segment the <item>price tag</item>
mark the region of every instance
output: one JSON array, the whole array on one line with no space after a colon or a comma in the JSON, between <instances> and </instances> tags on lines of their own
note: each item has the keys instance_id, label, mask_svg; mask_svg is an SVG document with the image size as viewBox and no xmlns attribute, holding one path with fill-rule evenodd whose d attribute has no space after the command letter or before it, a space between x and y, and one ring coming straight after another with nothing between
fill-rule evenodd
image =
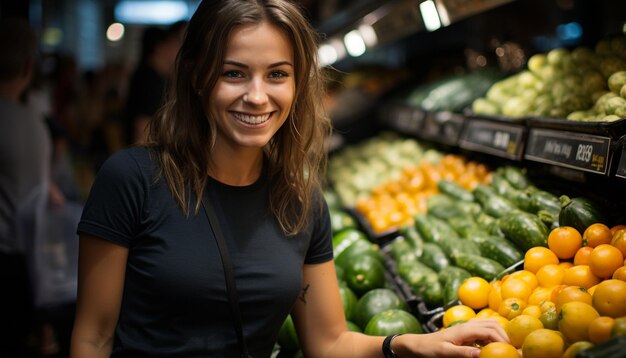
<instances>
[{"instance_id":1,"label":"price tag","mask_svg":"<svg viewBox=\"0 0 626 358\"><path fill-rule=\"evenodd\" d=\"M462 115L450 112L429 112L426 116L424 122L424 126L421 132L421 137L430 140L449 145L457 145L460 133L465 119Z\"/></svg>"},{"instance_id":2,"label":"price tag","mask_svg":"<svg viewBox=\"0 0 626 358\"><path fill-rule=\"evenodd\" d=\"M616 174L617 177L625 178L626 180L626 144L622 145L622 150Z\"/></svg>"},{"instance_id":3,"label":"price tag","mask_svg":"<svg viewBox=\"0 0 626 358\"><path fill-rule=\"evenodd\" d=\"M387 117L387 124L392 128L402 133L412 135L419 135L423 126L425 115L424 111L415 108L403 106L397 106L390 109L390 112Z\"/></svg>"},{"instance_id":4,"label":"price tag","mask_svg":"<svg viewBox=\"0 0 626 358\"><path fill-rule=\"evenodd\" d=\"M542 129L531 129L530 132L525 157L526 159L595 173L606 174L608 169L611 138L593 135L571 132Z\"/></svg>"},{"instance_id":5,"label":"price tag","mask_svg":"<svg viewBox=\"0 0 626 358\"><path fill-rule=\"evenodd\" d=\"M469 119L462 131L459 143L460 147L466 149L516 160L520 160L523 148L523 141L525 130L524 126L513 124L504 124L477 119Z\"/></svg>"}]
</instances>

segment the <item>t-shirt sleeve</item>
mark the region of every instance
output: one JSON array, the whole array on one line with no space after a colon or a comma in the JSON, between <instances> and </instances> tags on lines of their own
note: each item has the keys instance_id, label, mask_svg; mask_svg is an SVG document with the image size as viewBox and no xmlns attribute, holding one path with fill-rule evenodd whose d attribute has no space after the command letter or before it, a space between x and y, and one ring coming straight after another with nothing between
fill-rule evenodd
<instances>
[{"instance_id":1,"label":"t-shirt sleeve","mask_svg":"<svg viewBox=\"0 0 626 358\"><path fill-rule=\"evenodd\" d=\"M92 235L124 246L129 247L132 239L136 235L142 207L145 195L145 187L142 173L136 160L127 149L112 155L103 165L99 171L92 187L84 208L82 216L78 226L77 232Z\"/></svg>"},{"instance_id":2,"label":"t-shirt sleeve","mask_svg":"<svg viewBox=\"0 0 626 358\"><path fill-rule=\"evenodd\" d=\"M313 264L322 263L330 260L333 258L332 235L329 211L328 207L325 201L321 199L322 205L322 210L316 212L312 235L308 251L307 252L304 263L307 264Z\"/></svg>"}]
</instances>

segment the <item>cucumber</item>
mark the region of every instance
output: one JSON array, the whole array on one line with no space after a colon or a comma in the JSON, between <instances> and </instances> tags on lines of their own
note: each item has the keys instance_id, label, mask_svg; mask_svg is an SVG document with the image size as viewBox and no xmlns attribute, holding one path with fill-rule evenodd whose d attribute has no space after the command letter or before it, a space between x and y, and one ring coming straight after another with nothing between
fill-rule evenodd
<instances>
[{"instance_id":1,"label":"cucumber","mask_svg":"<svg viewBox=\"0 0 626 358\"><path fill-rule=\"evenodd\" d=\"M442 238L449 237L458 237L458 235L445 221L425 214L421 214L414 217L415 222L415 226L417 230L425 242L439 242Z\"/></svg>"},{"instance_id":2,"label":"cucumber","mask_svg":"<svg viewBox=\"0 0 626 358\"><path fill-rule=\"evenodd\" d=\"M462 268L458 267L454 265L450 265L439 272L439 280L441 284L445 285L446 282L455 277L461 277L466 278L471 277L471 274L466 270Z\"/></svg>"},{"instance_id":3,"label":"cucumber","mask_svg":"<svg viewBox=\"0 0 626 358\"><path fill-rule=\"evenodd\" d=\"M610 225L609 220L605 213L606 209L587 198L582 197L572 198L564 195L559 198L561 205L558 221L560 226L570 226L575 228L582 234L586 229L586 228L594 223L602 223Z\"/></svg>"},{"instance_id":4,"label":"cucumber","mask_svg":"<svg viewBox=\"0 0 626 358\"><path fill-rule=\"evenodd\" d=\"M513 187L510 182L506 180L502 174L496 173L492 175L492 179L491 186L496 194L501 196L511 201L515 201L521 192Z\"/></svg>"},{"instance_id":5,"label":"cucumber","mask_svg":"<svg viewBox=\"0 0 626 358\"><path fill-rule=\"evenodd\" d=\"M412 225L399 229L400 235L405 238L407 242L411 245L416 256L419 257L421 256L423 249L423 240L416 228Z\"/></svg>"},{"instance_id":6,"label":"cucumber","mask_svg":"<svg viewBox=\"0 0 626 358\"><path fill-rule=\"evenodd\" d=\"M505 269L502 265L494 260L484 257L476 255L464 253L461 253L455 257L455 265L469 271L472 275L479 276L489 281L497 277L497 275Z\"/></svg>"},{"instance_id":7,"label":"cucumber","mask_svg":"<svg viewBox=\"0 0 626 358\"><path fill-rule=\"evenodd\" d=\"M511 166L507 166L502 168L502 172L505 178L514 188L519 189L525 189L530 186L529 180L525 174L522 169L515 167Z\"/></svg>"},{"instance_id":8,"label":"cucumber","mask_svg":"<svg viewBox=\"0 0 626 358\"><path fill-rule=\"evenodd\" d=\"M492 190L488 189L484 186L479 185L474 191L474 194L477 200L481 205L485 213L489 215L497 218L508 212L509 212L515 209L515 206L507 200L497 194Z\"/></svg>"},{"instance_id":9,"label":"cucumber","mask_svg":"<svg viewBox=\"0 0 626 358\"><path fill-rule=\"evenodd\" d=\"M391 241L388 245L388 250L389 254L393 259L395 261L401 261L404 256L408 255L412 255L413 260L418 258L413 251L413 249L411 245L404 237L400 236Z\"/></svg>"},{"instance_id":10,"label":"cucumber","mask_svg":"<svg viewBox=\"0 0 626 358\"><path fill-rule=\"evenodd\" d=\"M453 181L443 179L437 182L437 186L440 192L445 194L459 201L465 201L470 202L474 201L474 196L468 191Z\"/></svg>"},{"instance_id":11,"label":"cucumber","mask_svg":"<svg viewBox=\"0 0 626 358\"><path fill-rule=\"evenodd\" d=\"M410 286L414 293L423 299L427 306L432 308L440 306L443 304L443 288L438 279L437 275L433 276L425 276L421 282L417 285Z\"/></svg>"},{"instance_id":12,"label":"cucumber","mask_svg":"<svg viewBox=\"0 0 626 358\"><path fill-rule=\"evenodd\" d=\"M480 229L484 230L491 235L499 236L500 237L504 237L504 233L500 229L498 219L484 213L481 213L477 216L476 221Z\"/></svg>"},{"instance_id":13,"label":"cucumber","mask_svg":"<svg viewBox=\"0 0 626 358\"><path fill-rule=\"evenodd\" d=\"M468 235L474 234L482 230L476 222L472 218L466 217L458 217L456 218L452 218L446 221L461 237L468 237Z\"/></svg>"},{"instance_id":14,"label":"cucumber","mask_svg":"<svg viewBox=\"0 0 626 358\"><path fill-rule=\"evenodd\" d=\"M507 213L499 219L499 226L506 238L510 240L525 252L531 248L537 246L542 246L547 247L547 239L549 232L549 228L542 222L540 218L532 214L520 211L516 211Z\"/></svg>"},{"instance_id":15,"label":"cucumber","mask_svg":"<svg viewBox=\"0 0 626 358\"><path fill-rule=\"evenodd\" d=\"M458 300L458 292L459 288L462 284L465 279L471 276L468 272L469 276L465 277L453 277L446 282L443 286L442 293L442 299L444 306L454 301Z\"/></svg>"},{"instance_id":16,"label":"cucumber","mask_svg":"<svg viewBox=\"0 0 626 358\"><path fill-rule=\"evenodd\" d=\"M438 272L449 265L450 261L448 257L440 246L434 243L425 242L427 243L424 243L422 256L420 257L420 261L427 266L432 269Z\"/></svg>"},{"instance_id":17,"label":"cucumber","mask_svg":"<svg viewBox=\"0 0 626 358\"><path fill-rule=\"evenodd\" d=\"M506 268L511 266L523 259L524 255L518 247L508 240L500 237L492 236L475 236L470 239L479 246L481 256L495 260Z\"/></svg>"},{"instance_id":18,"label":"cucumber","mask_svg":"<svg viewBox=\"0 0 626 358\"><path fill-rule=\"evenodd\" d=\"M555 195L551 193L545 191L539 190L534 191L530 192L531 202L531 209L535 214L542 210L549 212L554 215L558 216L561 210L561 204L559 198Z\"/></svg>"},{"instance_id":19,"label":"cucumber","mask_svg":"<svg viewBox=\"0 0 626 358\"><path fill-rule=\"evenodd\" d=\"M443 251L450 261L454 261L455 257L460 253L469 253L477 255L481 255L481 252L479 248L475 243L471 241L466 239L456 238L447 238L439 242L439 245Z\"/></svg>"},{"instance_id":20,"label":"cucumber","mask_svg":"<svg viewBox=\"0 0 626 358\"><path fill-rule=\"evenodd\" d=\"M427 211L430 216L443 220L447 221L450 219L456 218L463 217L467 216L467 213L462 210L463 209L456 204L458 203L449 203L447 204L440 204L432 207L428 207Z\"/></svg>"}]
</instances>

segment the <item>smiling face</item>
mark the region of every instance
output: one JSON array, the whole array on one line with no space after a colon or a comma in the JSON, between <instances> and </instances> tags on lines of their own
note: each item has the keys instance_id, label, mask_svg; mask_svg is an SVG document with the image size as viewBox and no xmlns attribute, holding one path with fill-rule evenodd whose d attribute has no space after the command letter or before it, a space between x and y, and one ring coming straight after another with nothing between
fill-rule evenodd
<instances>
[{"instance_id":1,"label":"smiling face","mask_svg":"<svg viewBox=\"0 0 626 358\"><path fill-rule=\"evenodd\" d=\"M244 149L258 149L260 153L263 148L286 121L295 97L295 81L293 51L289 38L282 30L266 22L254 25L246 25L234 28L231 33L226 47L223 67L209 98L207 109L211 120L215 122L217 131L214 154L218 149L224 149L228 152L234 152Z\"/></svg>"}]
</instances>

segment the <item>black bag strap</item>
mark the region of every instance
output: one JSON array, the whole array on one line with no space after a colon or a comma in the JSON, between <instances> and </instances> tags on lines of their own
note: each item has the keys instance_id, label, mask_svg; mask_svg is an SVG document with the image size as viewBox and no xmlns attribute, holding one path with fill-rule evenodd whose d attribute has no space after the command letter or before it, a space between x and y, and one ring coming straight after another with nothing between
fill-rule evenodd
<instances>
[{"instance_id":1,"label":"black bag strap","mask_svg":"<svg viewBox=\"0 0 626 358\"><path fill-rule=\"evenodd\" d=\"M234 326L237 336L240 352L240 357L249 358L247 347L243 333L241 313L239 306L237 292L232 265L227 246L216 214L210 202L203 197L202 204L203 208L217 243L223 266L229 302L231 307L231 311L234 319Z\"/></svg>"}]
</instances>

